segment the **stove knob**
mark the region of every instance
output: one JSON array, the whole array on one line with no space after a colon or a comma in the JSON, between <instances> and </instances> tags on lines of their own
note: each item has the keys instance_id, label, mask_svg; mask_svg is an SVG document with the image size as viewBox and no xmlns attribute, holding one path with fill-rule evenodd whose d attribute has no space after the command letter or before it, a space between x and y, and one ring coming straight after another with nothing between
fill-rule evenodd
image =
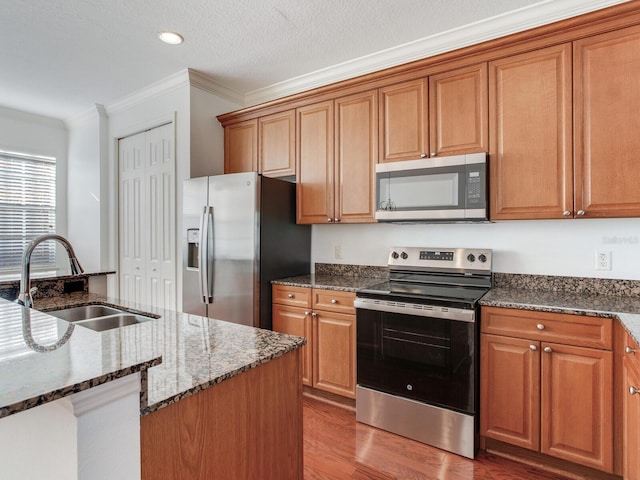
<instances>
[{"instance_id":1,"label":"stove knob","mask_svg":"<svg viewBox=\"0 0 640 480\"><path fill-rule=\"evenodd\" d=\"M487 258L485 254L480 254L478 258L480 262L485 263L487 260Z\"/></svg>"},{"instance_id":2,"label":"stove knob","mask_svg":"<svg viewBox=\"0 0 640 480\"><path fill-rule=\"evenodd\" d=\"M408 258L408 254L406 252L402 252L401 257L404 261L405 260Z\"/></svg>"},{"instance_id":3,"label":"stove knob","mask_svg":"<svg viewBox=\"0 0 640 480\"><path fill-rule=\"evenodd\" d=\"M399 255L398 253L394 251L391 255L393 259L398 259Z\"/></svg>"},{"instance_id":4,"label":"stove knob","mask_svg":"<svg viewBox=\"0 0 640 480\"><path fill-rule=\"evenodd\" d=\"M472 254L470 254L467 256L467 260L470 262L474 262L475 260L475 256Z\"/></svg>"}]
</instances>

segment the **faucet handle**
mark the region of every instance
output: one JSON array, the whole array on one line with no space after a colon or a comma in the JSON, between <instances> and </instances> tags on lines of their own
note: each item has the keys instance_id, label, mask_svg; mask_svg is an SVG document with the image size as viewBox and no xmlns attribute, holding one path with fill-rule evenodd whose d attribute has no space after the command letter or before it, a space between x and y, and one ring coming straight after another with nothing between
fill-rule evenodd
<instances>
[{"instance_id":1,"label":"faucet handle","mask_svg":"<svg viewBox=\"0 0 640 480\"><path fill-rule=\"evenodd\" d=\"M36 286L29 288L29 295L32 297L38 291L38 287L34 287Z\"/></svg>"}]
</instances>

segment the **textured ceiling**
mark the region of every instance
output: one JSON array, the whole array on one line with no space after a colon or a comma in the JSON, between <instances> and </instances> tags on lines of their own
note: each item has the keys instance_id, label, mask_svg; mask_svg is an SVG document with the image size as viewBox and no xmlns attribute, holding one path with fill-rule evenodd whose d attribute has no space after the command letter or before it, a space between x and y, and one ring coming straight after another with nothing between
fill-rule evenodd
<instances>
[{"instance_id":1,"label":"textured ceiling","mask_svg":"<svg viewBox=\"0 0 640 480\"><path fill-rule=\"evenodd\" d=\"M581 3L575 0L215 0L1 0L2 10L0 17L0 105L64 119L83 113L94 104L108 104L186 68L191 68L238 92L244 94L309 73L535 4L562 3ZM165 45L156 38L157 33L164 30L178 31L185 37L185 43L178 46Z\"/></svg>"}]
</instances>

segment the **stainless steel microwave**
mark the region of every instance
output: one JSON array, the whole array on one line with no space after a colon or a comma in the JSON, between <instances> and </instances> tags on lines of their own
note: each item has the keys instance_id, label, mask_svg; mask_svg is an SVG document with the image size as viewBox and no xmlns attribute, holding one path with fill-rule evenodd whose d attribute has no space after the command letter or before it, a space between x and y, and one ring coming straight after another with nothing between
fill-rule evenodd
<instances>
[{"instance_id":1,"label":"stainless steel microwave","mask_svg":"<svg viewBox=\"0 0 640 480\"><path fill-rule=\"evenodd\" d=\"M381 222L465 222L488 221L488 174L486 153L475 153L463 155L438 157L396 162L376 164L376 186L377 204L376 219Z\"/></svg>"}]
</instances>

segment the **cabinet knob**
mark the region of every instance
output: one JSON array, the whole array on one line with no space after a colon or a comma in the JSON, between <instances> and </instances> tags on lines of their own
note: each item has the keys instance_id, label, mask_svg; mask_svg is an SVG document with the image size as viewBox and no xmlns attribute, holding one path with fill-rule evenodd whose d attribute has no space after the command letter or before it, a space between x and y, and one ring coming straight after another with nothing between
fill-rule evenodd
<instances>
[{"instance_id":1,"label":"cabinet knob","mask_svg":"<svg viewBox=\"0 0 640 480\"><path fill-rule=\"evenodd\" d=\"M420 157L422 158L426 158L427 156L427 154L425 153L421 153Z\"/></svg>"},{"instance_id":2,"label":"cabinet knob","mask_svg":"<svg viewBox=\"0 0 640 480\"><path fill-rule=\"evenodd\" d=\"M312 312L311 315L311 316L315 318L317 315L317 313L316 312Z\"/></svg>"},{"instance_id":3,"label":"cabinet knob","mask_svg":"<svg viewBox=\"0 0 640 480\"><path fill-rule=\"evenodd\" d=\"M328 223L331 223L332 221L331 217L330 219L329 217L327 220Z\"/></svg>"},{"instance_id":4,"label":"cabinet knob","mask_svg":"<svg viewBox=\"0 0 640 480\"><path fill-rule=\"evenodd\" d=\"M640 394L640 388L637 388L633 386L630 386L629 389L629 393L632 395L636 394Z\"/></svg>"},{"instance_id":5,"label":"cabinet knob","mask_svg":"<svg viewBox=\"0 0 640 480\"><path fill-rule=\"evenodd\" d=\"M633 348L629 346L626 346L624 351L625 351L626 354L632 354L636 353L636 349Z\"/></svg>"},{"instance_id":6,"label":"cabinet knob","mask_svg":"<svg viewBox=\"0 0 640 480\"><path fill-rule=\"evenodd\" d=\"M336 223L340 222L340 219L338 218L334 218L334 222Z\"/></svg>"},{"instance_id":7,"label":"cabinet knob","mask_svg":"<svg viewBox=\"0 0 640 480\"><path fill-rule=\"evenodd\" d=\"M309 311L305 311L304 314L306 316L307 316L311 313Z\"/></svg>"},{"instance_id":8,"label":"cabinet knob","mask_svg":"<svg viewBox=\"0 0 640 480\"><path fill-rule=\"evenodd\" d=\"M563 210L563 214L565 217L569 217L571 214L571 212L569 210L565 210L564 212Z\"/></svg>"},{"instance_id":9,"label":"cabinet knob","mask_svg":"<svg viewBox=\"0 0 640 480\"><path fill-rule=\"evenodd\" d=\"M545 347L544 350L545 353L552 353L553 351L551 347Z\"/></svg>"},{"instance_id":10,"label":"cabinet knob","mask_svg":"<svg viewBox=\"0 0 640 480\"><path fill-rule=\"evenodd\" d=\"M431 152L430 156L432 157L436 157L437 156L437 152Z\"/></svg>"},{"instance_id":11,"label":"cabinet knob","mask_svg":"<svg viewBox=\"0 0 640 480\"><path fill-rule=\"evenodd\" d=\"M585 216L586 212L583 210L578 210L577 213L578 216Z\"/></svg>"},{"instance_id":12,"label":"cabinet knob","mask_svg":"<svg viewBox=\"0 0 640 480\"><path fill-rule=\"evenodd\" d=\"M290 293L286 296L291 299L295 297L294 296L292 293Z\"/></svg>"},{"instance_id":13,"label":"cabinet knob","mask_svg":"<svg viewBox=\"0 0 640 480\"><path fill-rule=\"evenodd\" d=\"M529 346L530 350L535 351L537 350L537 346L532 344L532 345Z\"/></svg>"},{"instance_id":14,"label":"cabinet knob","mask_svg":"<svg viewBox=\"0 0 640 480\"><path fill-rule=\"evenodd\" d=\"M339 302L335 299L332 299L331 302L332 304L336 304Z\"/></svg>"},{"instance_id":15,"label":"cabinet knob","mask_svg":"<svg viewBox=\"0 0 640 480\"><path fill-rule=\"evenodd\" d=\"M536 326L538 330L544 330L545 328L546 327L542 324L537 324Z\"/></svg>"}]
</instances>

